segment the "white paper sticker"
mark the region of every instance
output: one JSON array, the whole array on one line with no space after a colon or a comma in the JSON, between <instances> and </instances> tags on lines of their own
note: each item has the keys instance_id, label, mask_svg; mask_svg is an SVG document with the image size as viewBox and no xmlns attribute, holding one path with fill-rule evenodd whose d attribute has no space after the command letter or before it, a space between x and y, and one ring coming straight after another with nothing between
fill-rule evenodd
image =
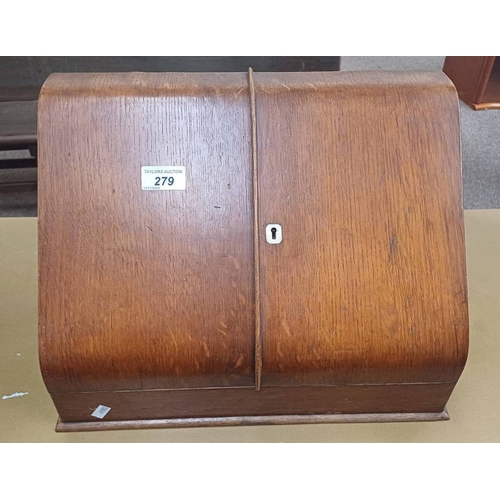
<instances>
[{"instance_id":1,"label":"white paper sticker","mask_svg":"<svg viewBox=\"0 0 500 500\"><path fill-rule=\"evenodd\" d=\"M2 396L2 400L3 400L20 397L30 394L27 392L17 392L10 395L6 395Z\"/></svg>"},{"instance_id":2,"label":"white paper sticker","mask_svg":"<svg viewBox=\"0 0 500 500\"><path fill-rule=\"evenodd\" d=\"M141 169L141 174L142 190L186 190L186 178L185 167L181 166L143 166Z\"/></svg>"},{"instance_id":3,"label":"white paper sticker","mask_svg":"<svg viewBox=\"0 0 500 500\"><path fill-rule=\"evenodd\" d=\"M92 416L100 419L104 418L111 409L112 408L103 405L99 405L92 414Z\"/></svg>"}]
</instances>

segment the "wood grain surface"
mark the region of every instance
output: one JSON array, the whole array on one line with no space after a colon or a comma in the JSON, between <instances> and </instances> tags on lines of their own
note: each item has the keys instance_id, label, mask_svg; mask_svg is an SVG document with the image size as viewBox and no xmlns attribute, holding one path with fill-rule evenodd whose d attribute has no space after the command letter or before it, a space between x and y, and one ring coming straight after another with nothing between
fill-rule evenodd
<instances>
[{"instance_id":1,"label":"wood grain surface","mask_svg":"<svg viewBox=\"0 0 500 500\"><path fill-rule=\"evenodd\" d=\"M450 418L447 410L437 413L391 413L357 414L290 415L270 416L224 417L202 418L168 419L164 419L94 422L57 422L56 431L65 432L148 429L206 427L231 427L262 425L285 425L356 423L422 422L446 421Z\"/></svg>"},{"instance_id":2,"label":"wood grain surface","mask_svg":"<svg viewBox=\"0 0 500 500\"><path fill-rule=\"evenodd\" d=\"M246 72L250 65L257 71L336 71L340 69L340 56L334 56L76 56L15 56L11 57L0 57L0 101L37 100L42 85L51 73L90 73L139 72Z\"/></svg>"},{"instance_id":3,"label":"wood grain surface","mask_svg":"<svg viewBox=\"0 0 500 500\"><path fill-rule=\"evenodd\" d=\"M101 404L113 407L112 421L339 414L424 413L441 414L467 360L468 323L457 93L443 73L247 73L229 74L83 74L51 76L42 90L39 105L39 327L41 371L63 423L92 421L89 410ZM145 166L186 166L186 191L141 191L140 167ZM266 243L265 227L272 222L283 226L283 241L276 246Z\"/></svg>"},{"instance_id":4,"label":"wood grain surface","mask_svg":"<svg viewBox=\"0 0 500 500\"><path fill-rule=\"evenodd\" d=\"M216 388L173 390L100 392L94 393L74 393L52 394L52 398L57 408L63 422L97 422L97 418L90 415L100 404L112 408L101 422L116 420L121 421L138 419L179 418L216 418L244 416L274 416L338 414L387 413L439 413L443 411L453 388L453 384L386 384L384 385L360 385L288 387L262 387L260 391L250 388Z\"/></svg>"},{"instance_id":5,"label":"wood grain surface","mask_svg":"<svg viewBox=\"0 0 500 500\"><path fill-rule=\"evenodd\" d=\"M254 385L254 306L251 149L249 97L246 74L198 74L52 75L46 82L39 101L39 185L40 349L42 371L50 391L63 391ZM186 166L188 188L184 191L141 191L141 166Z\"/></svg>"},{"instance_id":6,"label":"wood grain surface","mask_svg":"<svg viewBox=\"0 0 500 500\"><path fill-rule=\"evenodd\" d=\"M257 147L257 131L255 93L255 87L253 75L253 68L248 69L250 100L251 127L252 147L252 184L253 206L253 232L254 238L253 242L254 246L254 286L255 294L254 298L255 310L255 382L256 390L260 390L262 381L262 342L261 319L261 305L260 292L261 288L260 281L260 253L258 250L260 246L260 239L261 229L259 223L259 217L258 200L259 194L258 181L259 175Z\"/></svg>"},{"instance_id":7,"label":"wood grain surface","mask_svg":"<svg viewBox=\"0 0 500 500\"><path fill-rule=\"evenodd\" d=\"M262 385L347 384L419 382L453 382L458 379L467 358L468 321L457 95L448 79L440 73L348 73L300 74L256 74L260 229L273 222L283 226L283 242L278 245L260 245L263 351Z\"/></svg>"}]
</instances>

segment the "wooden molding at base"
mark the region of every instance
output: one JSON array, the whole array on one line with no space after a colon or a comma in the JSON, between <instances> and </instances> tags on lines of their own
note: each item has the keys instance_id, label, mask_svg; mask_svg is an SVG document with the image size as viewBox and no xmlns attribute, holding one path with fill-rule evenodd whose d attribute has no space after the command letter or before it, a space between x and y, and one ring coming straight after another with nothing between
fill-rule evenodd
<instances>
[{"instance_id":1,"label":"wooden molding at base","mask_svg":"<svg viewBox=\"0 0 500 500\"><path fill-rule=\"evenodd\" d=\"M428 422L449 420L448 410L435 413L383 413L361 414L333 414L311 415L289 415L201 418L159 419L130 421L76 422L65 423L58 420L56 427L57 432L99 431L106 430L149 429L230 426L251 425L313 424L348 423L378 423L401 422Z\"/></svg>"},{"instance_id":2,"label":"wooden molding at base","mask_svg":"<svg viewBox=\"0 0 500 500\"><path fill-rule=\"evenodd\" d=\"M500 109L500 103L498 102L478 103L469 103L467 102L466 104L475 110L499 109Z\"/></svg>"}]
</instances>

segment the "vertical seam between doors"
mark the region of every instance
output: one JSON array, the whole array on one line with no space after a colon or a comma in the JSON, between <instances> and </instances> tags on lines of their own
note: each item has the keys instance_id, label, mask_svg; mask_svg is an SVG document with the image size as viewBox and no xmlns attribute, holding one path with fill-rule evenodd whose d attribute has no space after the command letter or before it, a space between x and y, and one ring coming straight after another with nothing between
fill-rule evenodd
<instances>
[{"instance_id":1,"label":"vertical seam between doors","mask_svg":"<svg viewBox=\"0 0 500 500\"><path fill-rule=\"evenodd\" d=\"M255 89L253 75L253 68L248 68L248 77L250 100L251 132L252 146L252 179L253 201L253 234L254 256L254 270L255 332L255 387L258 392L261 386L262 366L262 343L261 320L260 283L260 261L259 238L258 193L258 171L257 148L256 98L255 97Z\"/></svg>"}]
</instances>

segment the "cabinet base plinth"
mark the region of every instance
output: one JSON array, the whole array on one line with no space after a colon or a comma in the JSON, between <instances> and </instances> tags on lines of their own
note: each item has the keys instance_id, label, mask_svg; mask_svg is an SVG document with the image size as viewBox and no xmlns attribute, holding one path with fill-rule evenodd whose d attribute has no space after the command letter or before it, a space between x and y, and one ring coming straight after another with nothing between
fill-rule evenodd
<instances>
[{"instance_id":1,"label":"cabinet base plinth","mask_svg":"<svg viewBox=\"0 0 500 500\"><path fill-rule=\"evenodd\" d=\"M95 431L108 430L143 429L176 428L223 426L302 424L355 423L413 422L427 422L449 420L449 415L446 409L444 411L435 413L383 413L361 414L338 414L304 415L251 416L237 417L197 418L165 419L122 421L85 422L71 422L67 423L58 421L55 431L62 432Z\"/></svg>"},{"instance_id":2,"label":"cabinet base plinth","mask_svg":"<svg viewBox=\"0 0 500 500\"><path fill-rule=\"evenodd\" d=\"M51 394L60 416L57 431L74 431L118 429L212 426L221 426L359 422L401 422L447 420L448 416L445 407L454 385L438 383L421 384L359 385L311 387L264 387L258 391L253 388L219 388L199 390L154 390ZM91 414L102 404L110 409L101 421Z\"/></svg>"}]
</instances>

